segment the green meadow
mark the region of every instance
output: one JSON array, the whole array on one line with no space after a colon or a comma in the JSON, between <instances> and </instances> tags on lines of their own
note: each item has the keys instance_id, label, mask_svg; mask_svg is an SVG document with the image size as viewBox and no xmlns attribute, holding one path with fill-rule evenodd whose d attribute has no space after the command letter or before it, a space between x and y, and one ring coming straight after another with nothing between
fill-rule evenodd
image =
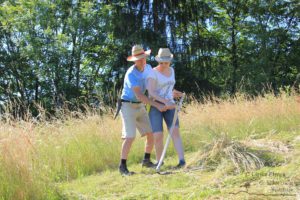
<instances>
[{"instance_id":1,"label":"green meadow","mask_svg":"<svg viewBox=\"0 0 300 200\"><path fill-rule=\"evenodd\" d=\"M157 174L154 169L143 169L140 163L143 157L144 138L137 137L129 156L128 165L129 169L136 172L134 176L122 177L118 171L118 166L121 143L121 119L113 120L111 114L99 115L93 112L86 114L69 114L64 118L51 121L15 121L7 119L0 124L0 200L39 199L51 200L58 199L295 199L300 198L300 105L296 100L296 96L283 93L279 96L267 95L250 99L242 95L227 99L212 99L201 102L190 100L180 112L180 128L184 143L187 165L184 169L178 170L171 169L177 164L177 157L171 143L166 156L165 165L160 169L165 174ZM152 151L153 161L156 153Z\"/></svg>"}]
</instances>

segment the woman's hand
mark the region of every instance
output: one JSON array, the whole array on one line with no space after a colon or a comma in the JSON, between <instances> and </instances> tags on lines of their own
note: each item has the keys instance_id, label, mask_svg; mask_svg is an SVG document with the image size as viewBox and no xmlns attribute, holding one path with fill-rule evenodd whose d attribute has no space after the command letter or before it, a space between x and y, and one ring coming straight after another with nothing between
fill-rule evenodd
<instances>
[{"instance_id":1,"label":"woman's hand","mask_svg":"<svg viewBox=\"0 0 300 200\"><path fill-rule=\"evenodd\" d=\"M170 102L166 104L166 108L169 110L174 109L176 106L176 104L172 102Z\"/></svg>"},{"instance_id":2,"label":"woman's hand","mask_svg":"<svg viewBox=\"0 0 300 200\"><path fill-rule=\"evenodd\" d=\"M179 91L174 89L173 92L173 97L176 98L181 98L183 95L183 93Z\"/></svg>"},{"instance_id":3,"label":"woman's hand","mask_svg":"<svg viewBox=\"0 0 300 200\"><path fill-rule=\"evenodd\" d=\"M166 105L155 102L154 106L161 112L164 112L168 109Z\"/></svg>"}]
</instances>

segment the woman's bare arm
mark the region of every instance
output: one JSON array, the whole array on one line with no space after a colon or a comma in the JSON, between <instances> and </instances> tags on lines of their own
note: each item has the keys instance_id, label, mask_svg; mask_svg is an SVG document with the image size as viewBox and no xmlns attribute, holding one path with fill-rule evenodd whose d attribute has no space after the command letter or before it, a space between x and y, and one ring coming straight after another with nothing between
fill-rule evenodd
<instances>
[{"instance_id":1,"label":"woman's bare arm","mask_svg":"<svg viewBox=\"0 0 300 200\"><path fill-rule=\"evenodd\" d=\"M171 109L175 108L176 105L168 99L163 98L161 97L156 93L154 87L155 89L155 84L156 84L154 79L152 78L148 78L147 83L147 89L150 96L154 98L154 99L163 103L166 105L167 109Z\"/></svg>"},{"instance_id":2,"label":"woman's bare arm","mask_svg":"<svg viewBox=\"0 0 300 200\"><path fill-rule=\"evenodd\" d=\"M152 78L148 78L147 81L147 89L150 96L154 98L154 99L163 103L166 104L170 101L169 100L161 97L155 92L156 83L154 79Z\"/></svg>"}]
</instances>

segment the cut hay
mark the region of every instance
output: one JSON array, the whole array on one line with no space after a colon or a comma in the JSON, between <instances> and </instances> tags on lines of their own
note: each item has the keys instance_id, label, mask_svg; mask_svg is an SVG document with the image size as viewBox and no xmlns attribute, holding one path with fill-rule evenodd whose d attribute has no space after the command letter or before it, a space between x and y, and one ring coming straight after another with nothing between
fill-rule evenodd
<instances>
[{"instance_id":1,"label":"cut hay","mask_svg":"<svg viewBox=\"0 0 300 200\"><path fill-rule=\"evenodd\" d=\"M254 147L265 149L270 151L274 153L283 154L287 154L291 152L291 149L292 147L280 141L275 141L263 139L259 139L255 140L246 140L242 143L249 148Z\"/></svg>"},{"instance_id":2,"label":"cut hay","mask_svg":"<svg viewBox=\"0 0 300 200\"><path fill-rule=\"evenodd\" d=\"M211 144L207 146L205 152L198 152L187 166L187 168L192 168L199 165L202 169L211 171L222 168L222 163L226 162L226 167L228 168L228 163L234 171L239 173L243 172L247 172L257 170L265 166L264 159L261 158L259 153L240 142L232 140L225 134L222 134L221 138L215 141Z\"/></svg>"}]
</instances>

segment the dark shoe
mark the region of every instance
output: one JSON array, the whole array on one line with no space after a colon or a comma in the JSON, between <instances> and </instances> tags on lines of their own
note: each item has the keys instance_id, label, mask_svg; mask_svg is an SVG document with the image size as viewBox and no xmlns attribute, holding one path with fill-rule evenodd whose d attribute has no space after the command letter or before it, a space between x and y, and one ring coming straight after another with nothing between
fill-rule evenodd
<instances>
[{"instance_id":1,"label":"dark shoe","mask_svg":"<svg viewBox=\"0 0 300 200\"><path fill-rule=\"evenodd\" d=\"M182 160L178 162L180 163L174 168L176 169L180 169L184 167L185 167L186 163L184 160Z\"/></svg>"},{"instance_id":2,"label":"dark shoe","mask_svg":"<svg viewBox=\"0 0 300 200\"><path fill-rule=\"evenodd\" d=\"M131 172L128 170L126 165L120 165L119 167L119 171L121 174L121 175L125 176L129 176L134 174L134 172Z\"/></svg>"},{"instance_id":3,"label":"dark shoe","mask_svg":"<svg viewBox=\"0 0 300 200\"><path fill-rule=\"evenodd\" d=\"M156 166L156 164L155 164L148 159L144 159L142 162L142 167L153 168L157 167Z\"/></svg>"}]
</instances>

